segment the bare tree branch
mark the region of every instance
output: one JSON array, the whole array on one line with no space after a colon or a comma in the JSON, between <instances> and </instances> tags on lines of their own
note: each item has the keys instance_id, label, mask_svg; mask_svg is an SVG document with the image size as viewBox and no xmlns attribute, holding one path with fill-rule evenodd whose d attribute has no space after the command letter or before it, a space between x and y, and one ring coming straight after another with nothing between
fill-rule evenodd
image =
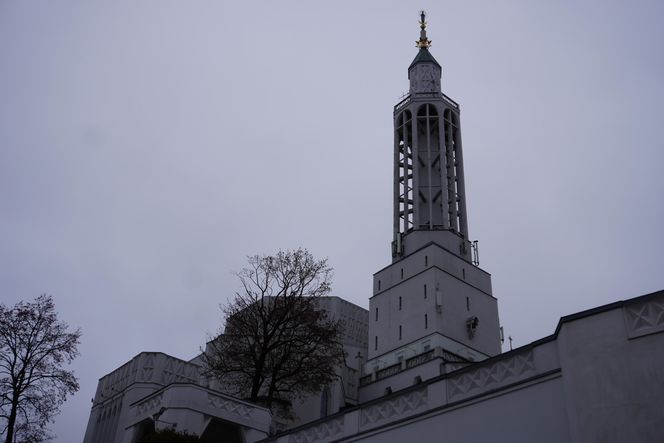
<instances>
[{"instance_id":1,"label":"bare tree branch","mask_svg":"<svg viewBox=\"0 0 664 443\"><path fill-rule=\"evenodd\" d=\"M62 369L63 365L71 363L78 354L77 348L81 333L79 329L70 332L66 323L58 321L54 303L50 296L42 295L32 303L20 302L11 308L0 304L0 418L6 443L17 441L34 443L46 441L52 437L48 432L47 425L59 411L59 407L65 400L67 396L75 393L79 387L78 382L73 372Z\"/></svg>"},{"instance_id":2,"label":"bare tree branch","mask_svg":"<svg viewBox=\"0 0 664 443\"><path fill-rule=\"evenodd\" d=\"M318 306L318 299L330 292L332 271L326 260L316 260L305 248L292 251L280 251L273 256L253 256L248 258L248 266L237 274L242 290L236 293L232 300L222 307L226 326L208 343L203 356L208 372L217 378L228 392L270 407L278 400L282 405L306 394L318 392L336 378L336 371L345 361L340 337L341 327L339 322L329 320Z\"/></svg>"}]
</instances>

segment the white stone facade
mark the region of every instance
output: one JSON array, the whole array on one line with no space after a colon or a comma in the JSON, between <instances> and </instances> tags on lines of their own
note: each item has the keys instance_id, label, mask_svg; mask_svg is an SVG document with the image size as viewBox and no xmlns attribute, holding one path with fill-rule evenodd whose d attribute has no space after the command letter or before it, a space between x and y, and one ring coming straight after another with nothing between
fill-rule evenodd
<instances>
[{"instance_id":1,"label":"white stone facade","mask_svg":"<svg viewBox=\"0 0 664 443\"><path fill-rule=\"evenodd\" d=\"M245 442L253 442L267 437L271 431L306 423L334 413L348 405L355 405L360 401L358 393L361 359L356 358L358 354L367 356L366 346L368 311L338 297L320 297L319 307L327 311L329 318L342 321L342 339L347 356L347 364L338 370L339 379L322 393L294 401L292 412L295 420L285 423L272 416L271 411L225 394L218 383L203 376L201 359L197 357L188 362L162 353L146 352L141 353L125 364L100 379L85 434L84 443L132 443L147 429L174 426L177 430L207 436L231 432L236 434Z\"/></svg>"},{"instance_id":2,"label":"white stone facade","mask_svg":"<svg viewBox=\"0 0 664 443\"><path fill-rule=\"evenodd\" d=\"M233 422L237 431L248 442L260 440L269 434L272 418L269 410L241 401L209 388L206 380L201 374L201 366L161 353L143 352L119 368L100 379L85 434L84 443L132 443L139 437L143 425L147 423L152 427L175 426L179 430L202 435L214 419Z\"/></svg>"},{"instance_id":3,"label":"white stone facade","mask_svg":"<svg viewBox=\"0 0 664 443\"><path fill-rule=\"evenodd\" d=\"M664 410L661 406L664 388L664 291L651 294L562 318L556 331L553 335L507 353L445 373L416 384L403 370L385 380L393 386L410 385L390 393L378 392L356 407L266 440L279 443L345 441L382 442L400 441L474 443L478 441L563 443L600 442L664 442ZM444 357L430 360L445 368Z\"/></svg>"}]
</instances>

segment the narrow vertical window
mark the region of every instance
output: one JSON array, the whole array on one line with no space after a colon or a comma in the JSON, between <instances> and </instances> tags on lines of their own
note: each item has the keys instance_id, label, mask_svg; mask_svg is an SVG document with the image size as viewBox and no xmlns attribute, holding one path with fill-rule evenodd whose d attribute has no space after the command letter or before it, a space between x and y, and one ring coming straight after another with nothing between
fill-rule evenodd
<instances>
[{"instance_id":1,"label":"narrow vertical window","mask_svg":"<svg viewBox=\"0 0 664 443\"><path fill-rule=\"evenodd\" d=\"M398 167L394 177L398 189L396 198L394 202L397 206L400 214L395 222L397 222L399 234L404 234L413 229L414 220L413 169L413 124L412 113L408 110L406 110L397 118L395 154L398 158ZM402 255L403 251L400 239L393 243L393 256Z\"/></svg>"},{"instance_id":2,"label":"narrow vertical window","mask_svg":"<svg viewBox=\"0 0 664 443\"><path fill-rule=\"evenodd\" d=\"M426 300L427 296L427 286L428 285L424 284L424 297Z\"/></svg>"},{"instance_id":3,"label":"narrow vertical window","mask_svg":"<svg viewBox=\"0 0 664 443\"><path fill-rule=\"evenodd\" d=\"M466 278L465 268L462 268L462 274L464 281Z\"/></svg>"},{"instance_id":4,"label":"narrow vertical window","mask_svg":"<svg viewBox=\"0 0 664 443\"><path fill-rule=\"evenodd\" d=\"M403 339L402 338L402 327L403 326L399 325L399 340Z\"/></svg>"},{"instance_id":5,"label":"narrow vertical window","mask_svg":"<svg viewBox=\"0 0 664 443\"><path fill-rule=\"evenodd\" d=\"M444 218L444 211L442 191L445 189L443 179L446 175L441 169L441 163L445 164L451 160L444 160L446 152L441 152L441 132L439 116L435 104L424 104L418 108L416 124L416 138L418 146L416 150L419 154L414 162L415 169L414 174L419 177L418 190L415 191L414 196L419 204L418 211L415 215L415 228L430 230L447 228Z\"/></svg>"},{"instance_id":6,"label":"narrow vertical window","mask_svg":"<svg viewBox=\"0 0 664 443\"><path fill-rule=\"evenodd\" d=\"M378 338L379 337L375 336L375 345L374 347L376 351L378 347Z\"/></svg>"},{"instance_id":7,"label":"narrow vertical window","mask_svg":"<svg viewBox=\"0 0 664 443\"><path fill-rule=\"evenodd\" d=\"M471 310L470 309L470 302L469 297L466 297L466 303L467 311Z\"/></svg>"},{"instance_id":8,"label":"narrow vertical window","mask_svg":"<svg viewBox=\"0 0 664 443\"><path fill-rule=\"evenodd\" d=\"M378 321L378 309L376 306L375 311L375 321Z\"/></svg>"},{"instance_id":9,"label":"narrow vertical window","mask_svg":"<svg viewBox=\"0 0 664 443\"><path fill-rule=\"evenodd\" d=\"M381 288L381 280L378 280L378 289L380 292Z\"/></svg>"},{"instance_id":10,"label":"narrow vertical window","mask_svg":"<svg viewBox=\"0 0 664 443\"><path fill-rule=\"evenodd\" d=\"M424 316L424 325L425 329L428 329L428 316L426 313Z\"/></svg>"},{"instance_id":11,"label":"narrow vertical window","mask_svg":"<svg viewBox=\"0 0 664 443\"><path fill-rule=\"evenodd\" d=\"M329 388L325 387L327 388L324 388L321 394L320 416L322 418L327 416L328 414L328 407L330 392Z\"/></svg>"},{"instance_id":12,"label":"narrow vertical window","mask_svg":"<svg viewBox=\"0 0 664 443\"><path fill-rule=\"evenodd\" d=\"M449 227L463 236L466 236L466 225L463 189L463 175L461 161L461 144L459 128L458 116L449 109L445 109L444 116L445 154L448 159L446 169L447 184L448 196L447 200L448 204L448 213Z\"/></svg>"},{"instance_id":13,"label":"narrow vertical window","mask_svg":"<svg viewBox=\"0 0 664 443\"><path fill-rule=\"evenodd\" d=\"M404 277L404 273L403 268L401 268L400 272L400 276L402 280Z\"/></svg>"},{"instance_id":14,"label":"narrow vertical window","mask_svg":"<svg viewBox=\"0 0 664 443\"><path fill-rule=\"evenodd\" d=\"M399 296L399 310L402 310L402 298L403 297Z\"/></svg>"},{"instance_id":15,"label":"narrow vertical window","mask_svg":"<svg viewBox=\"0 0 664 443\"><path fill-rule=\"evenodd\" d=\"M428 265L428 256L425 255L425 267L429 266Z\"/></svg>"}]
</instances>

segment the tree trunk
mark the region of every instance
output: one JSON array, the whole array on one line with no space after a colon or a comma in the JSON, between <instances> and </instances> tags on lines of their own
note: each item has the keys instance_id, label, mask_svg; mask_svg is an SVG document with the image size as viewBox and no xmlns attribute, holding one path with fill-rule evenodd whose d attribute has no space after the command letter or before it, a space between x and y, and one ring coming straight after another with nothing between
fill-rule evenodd
<instances>
[{"instance_id":1,"label":"tree trunk","mask_svg":"<svg viewBox=\"0 0 664 443\"><path fill-rule=\"evenodd\" d=\"M256 372L253 377L252 384L252 389L250 395L250 400L251 402L255 402L257 400L260 389L260 373Z\"/></svg>"},{"instance_id":2,"label":"tree trunk","mask_svg":"<svg viewBox=\"0 0 664 443\"><path fill-rule=\"evenodd\" d=\"M5 443L13 443L14 435L14 431L17 414L18 402L18 396L14 393L12 400L10 413L8 421L7 430L7 434L6 438Z\"/></svg>"},{"instance_id":3,"label":"tree trunk","mask_svg":"<svg viewBox=\"0 0 664 443\"><path fill-rule=\"evenodd\" d=\"M274 371L271 375L270 379L270 383L268 393L268 403L267 407L271 409L273 397L276 389L276 374Z\"/></svg>"},{"instance_id":4,"label":"tree trunk","mask_svg":"<svg viewBox=\"0 0 664 443\"><path fill-rule=\"evenodd\" d=\"M263 368L265 364L265 352L260 357L256 365L256 368L253 375L252 383L252 387L250 395L250 402L256 402L260 393L261 384L261 376L263 372Z\"/></svg>"}]
</instances>

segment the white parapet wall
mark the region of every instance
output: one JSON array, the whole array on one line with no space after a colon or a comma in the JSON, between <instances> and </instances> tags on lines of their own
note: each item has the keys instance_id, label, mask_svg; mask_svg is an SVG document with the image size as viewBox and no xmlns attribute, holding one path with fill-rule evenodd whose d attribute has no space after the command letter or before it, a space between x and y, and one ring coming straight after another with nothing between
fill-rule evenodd
<instances>
[{"instance_id":1,"label":"white parapet wall","mask_svg":"<svg viewBox=\"0 0 664 443\"><path fill-rule=\"evenodd\" d=\"M272 421L271 413L268 409L251 404L213 390L194 384L171 384L136 402L130 406L124 434L123 443L132 443L135 439L135 435L140 429L141 423L152 420L158 429L172 427L178 431L201 436L210 431L210 426L213 421L219 420L225 423L232 423L234 428L242 437L243 441L250 443L266 438L269 434Z\"/></svg>"},{"instance_id":2,"label":"white parapet wall","mask_svg":"<svg viewBox=\"0 0 664 443\"><path fill-rule=\"evenodd\" d=\"M664 379L664 291L655 293L585 311L562 318L554 334L517 349L413 385L360 404L353 408L270 438L265 442L298 443L339 441L386 442L408 441L427 442L450 441L461 443L483 441L533 442L554 443L596 441L617 442L639 442L662 441ZM384 379L395 387L407 370Z\"/></svg>"}]
</instances>

